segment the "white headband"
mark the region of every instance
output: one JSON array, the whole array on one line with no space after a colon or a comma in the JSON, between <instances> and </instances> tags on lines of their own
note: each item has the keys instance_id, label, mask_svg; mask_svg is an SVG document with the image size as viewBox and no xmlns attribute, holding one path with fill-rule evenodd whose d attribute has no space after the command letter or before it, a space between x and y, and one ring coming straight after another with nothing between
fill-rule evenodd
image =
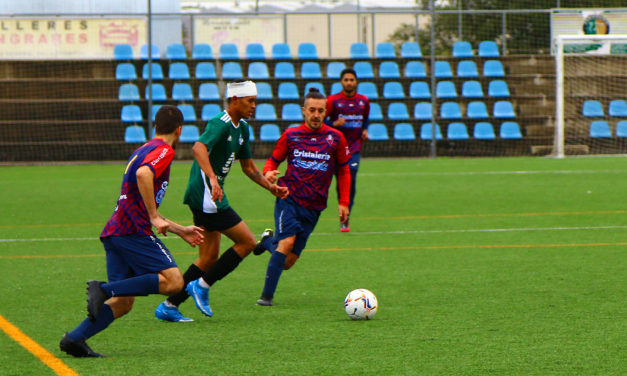
<instances>
[{"instance_id":1,"label":"white headband","mask_svg":"<svg viewBox=\"0 0 627 376\"><path fill-rule=\"evenodd\" d=\"M243 81L245 82L227 83L227 97L230 98L235 97L242 98L240 97L257 96L257 91L256 84L252 81Z\"/></svg>"}]
</instances>

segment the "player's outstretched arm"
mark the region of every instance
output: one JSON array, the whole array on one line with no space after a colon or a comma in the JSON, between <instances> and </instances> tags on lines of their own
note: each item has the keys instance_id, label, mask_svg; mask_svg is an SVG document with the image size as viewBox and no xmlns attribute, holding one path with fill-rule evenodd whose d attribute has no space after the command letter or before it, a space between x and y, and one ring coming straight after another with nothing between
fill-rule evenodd
<instances>
[{"instance_id":1,"label":"player's outstretched arm","mask_svg":"<svg viewBox=\"0 0 627 376\"><path fill-rule=\"evenodd\" d=\"M241 159L240 162L243 172L252 180L261 186L265 188L270 191L273 195L282 199L287 197L289 193L288 187L282 187L275 184L262 174L254 163L252 159Z\"/></svg>"},{"instance_id":2,"label":"player's outstretched arm","mask_svg":"<svg viewBox=\"0 0 627 376\"><path fill-rule=\"evenodd\" d=\"M168 231L174 233L180 237L187 242L190 246L194 247L201 244L204 240L203 229L199 227L191 225L189 226L182 226L177 223L170 220L164 218L164 220L168 222L169 226Z\"/></svg>"}]
</instances>

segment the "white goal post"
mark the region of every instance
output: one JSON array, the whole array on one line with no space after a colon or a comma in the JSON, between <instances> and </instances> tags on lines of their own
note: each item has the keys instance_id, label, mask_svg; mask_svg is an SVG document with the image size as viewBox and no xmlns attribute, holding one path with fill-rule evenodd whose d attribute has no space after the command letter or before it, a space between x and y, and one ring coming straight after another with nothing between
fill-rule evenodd
<instances>
[{"instance_id":1,"label":"white goal post","mask_svg":"<svg viewBox=\"0 0 627 376\"><path fill-rule=\"evenodd\" d=\"M565 56L600 57L612 55L622 55L624 59L627 59L627 35L559 35L554 39L553 48L555 57L556 77L556 98L555 131L553 151L552 155L557 158L564 158L565 154L566 136L566 121L567 117L573 114L566 114L566 106L567 98L573 94L566 91L566 73L569 68L565 66ZM596 74L600 76L607 75L607 73L601 72L588 72L592 76Z\"/></svg>"}]
</instances>

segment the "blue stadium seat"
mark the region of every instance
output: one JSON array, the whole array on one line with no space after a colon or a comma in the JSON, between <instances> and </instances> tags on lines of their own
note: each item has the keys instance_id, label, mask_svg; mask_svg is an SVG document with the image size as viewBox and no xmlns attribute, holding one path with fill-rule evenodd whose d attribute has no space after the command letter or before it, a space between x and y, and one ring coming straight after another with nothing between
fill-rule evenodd
<instances>
[{"instance_id":1,"label":"blue stadium seat","mask_svg":"<svg viewBox=\"0 0 627 376\"><path fill-rule=\"evenodd\" d=\"M259 43L249 43L251 44L247 44L245 55L246 53L246 58L250 60L264 60L266 59L265 50L263 45Z\"/></svg>"},{"instance_id":2,"label":"blue stadium seat","mask_svg":"<svg viewBox=\"0 0 627 376\"><path fill-rule=\"evenodd\" d=\"M282 114L281 119L287 121L303 121L302 112L300 105L295 103L288 103L282 106Z\"/></svg>"},{"instance_id":3,"label":"blue stadium seat","mask_svg":"<svg viewBox=\"0 0 627 376\"><path fill-rule=\"evenodd\" d=\"M275 124L262 124L260 130L259 137L260 141L269 142L273 142L278 140L281 136L281 132L279 126Z\"/></svg>"},{"instance_id":4,"label":"blue stadium seat","mask_svg":"<svg viewBox=\"0 0 627 376\"><path fill-rule=\"evenodd\" d=\"M152 107L152 120L154 123L156 116L156 115L159 110L162 106L163 105L158 104L154 104ZM153 129L154 131L154 128Z\"/></svg>"},{"instance_id":5,"label":"blue stadium seat","mask_svg":"<svg viewBox=\"0 0 627 376\"><path fill-rule=\"evenodd\" d=\"M461 109L458 102L445 102L441 104L440 111L440 117L444 119L461 119L462 117Z\"/></svg>"},{"instance_id":6,"label":"blue stadium seat","mask_svg":"<svg viewBox=\"0 0 627 376\"><path fill-rule=\"evenodd\" d=\"M502 80L492 80L494 81L490 81L488 89L488 95L491 97L510 97L510 94L508 86L506 82Z\"/></svg>"},{"instance_id":7,"label":"blue stadium seat","mask_svg":"<svg viewBox=\"0 0 627 376\"><path fill-rule=\"evenodd\" d=\"M462 87L462 97L469 98L482 98L484 95L482 87L480 82L471 80L472 81L467 81L463 82Z\"/></svg>"},{"instance_id":8,"label":"blue stadium seat","mask_svg":"<svg viewBox=\"0 0 627 376\"><path fill-rule=\"evenodd\" d=\"M369 140L372 141L384 141L389 140L387 129L385 125L380 123L371 123L368 127L368 132Z\"/></svg>"},{"instance_id":9,"label":"blue stadium seat","mask_svg":"<svg viewBox=\"0 0 627 376\"><path fill-rule=\"evenodd\" d=\"M267 103L258 104L256 108L255 119L259 121L273 121L277 120L276 111L274 105Z\"/></svg>"},{"instance_id":10,"label":"blue stadium seat","mask_svg":"<svg viewBox=\"0 0 627 376\"><path fill-rule=\"evenodd\" d=\"M380 64L379 69L379 77L387 79L392 78L400 78L400 73L399 68L397 63L393 61L385 61Z\"/></svg>"},{"instance_id":11,"label":"blue stadium seat","mask_svg":"<svg viewBox=\"0 0 627 376\"><path fill-rule=\"evenodd\" d=\"M365 43L356 42L351 44L349 54L351 59L370 59L370 53L368 47Z\"/></svg>"},{"instance_id":12,"label":"blue stadium seat","mask_svg":"<svg viewBox=\"0 0 627 376\"><path fill-rule=\"evenodd\" d=\"M493 112L493 116L497 118L514 118L516 117L514 109L512 103L508 101L498 101L494 103Z\"/></svg>"},{"instance_id":13,"label":"blue stadium seat","mask_svg":"<svg viewBox=\"0 0 627 376\"><path fill-rule=\"evenodd\" d=\"M220 46L219 53L219 58L225 60L230 60L239 59L239 51L237 45L233 43L225 43Z\"/></svg>"},{"instance_id":14,"label":"blue stadium seat","mask_svg":"<svg viewBox=\"0 0 627 376\"><path fill-rule=\"evenodd\" d=\"M325 90L323 84L320 82L307 82L304 88L303 97L306 96L309 91L309 89L313 87L314 88L318 89L319 92L326 96Z\"/></svg>"},{"instance_id":15,"label":"blue stadium seat","mask_svg":"<svg viewBox=\"0 0 627 376\"><path fill-rule=\"evenodd\" d=\"M180 142L191 143L192 143L196 142L199 138L199 128L194 125L183 125L182 128L181 134L179 140Z\"/></svg>"},{"instance_id":16,"label":"blue stadium seat","mask_svg":"<svg viewBox=\"0 0 627 376\"><path fill-rule=\"evenodd\" d=\"M123 84L119 87L118 99L121 101L136 101L140 100L140 97L138 87L134 84L129 83Z\"/></svg>"},{"instance_id":17,"label":"blue stadium seat","mask_svg":"<svg viewBox=\"0 0 627 376\"><path fill-rule=\"evenodd\" d=\"M423 63L419 61L410 61L406 64L404 73L405 77L410 78L426 78L427 76L425 68Z\"/></svg>"},{"instance_id":18,"label":"blue stadium seat","mask_svg":"<svg viewBox=\"0 0 627 376\"><path fill-rule=\"evenodd\" d=\"M285 43L275 43L272 48L271 54L273 59L278 60L288 60L292 58L291 53L291 51L289 45Z\"/></svg>"},{"instance_id":19,"label":"blue stadium seat","mask_svg":"<svg viewBox=\"0 0 627 376\"><path fill-rule=\"evenodd\" d=\"M255 140L254 131L251 125L249 123L249 141L253 141Z\"/></svg>"},{"instance_id":20,"label":"blue stadium seat","mask_svg":"<svg viewBox=\"0 0 627 376\"><path fill-rule=\"evenodd\" d=\"M485 119L489 118L489 114L486 106L484 102L480 101L473 101L468 103L467 110L467 117L471 119Z\"/></svg>"},{"instance_id":21,"label":"blue stadium seat","mask_svg":"<svg viewBox=\"0 0 627 376\"><path fill-rule=\"evenodd\" d=\"M405 95L403 87L401 83L393 81L395 82L385 82L383 89L383 97L387 99L404 99Z\"/></svg>"},{"instance_id":22,"label":"blue stadium seat","mask_svg":"<svg viewBox=\"0 0 627 376\"><path fill-rule=\"evenodd\" d=\"M304 60L318 59L317 50L316 46L312 43L300 43L298 49L298 58Z\"/></svg>"},{"instance_id":23,"label":"blue stadium seat","mask_svg":"<svg viewBox=\"0 0 627 376\"><path fill-rule=\"evenodd\" d=\"M213 80L217 79L216 70L214 64L211 62L201 62L196 65L195 71L195 75L196 79L203 80Z\"/></svg>"},{"instance_id":24,"label":"blue stadium seat","mask_svg":"<svg viewBox=\"0 0 627 376\"><path fill-rule=\"evenodd\" d=\"M483 68L483 75L487 77L505 77L505 73L504 68L501 62L497 60L487 60L489 61L485 61Z\"/></svg>"},{"instance_id":25,"label":"blue stadium seat","mask_svg":"<svg viewBox=\"0 0 627 376\"><path fill-rule=\"evenodd\" d=\"M463 78L476 78L480 76L478 72L477 67L474 61L467 60L463 60L458 63L457 68L457 76Z\"/></svg>"},{"instance_id":26,"label":"blue stadium seat","mask_svg":"<svg viewBox=\"0 0 627 376\"><path fill-rule=\"evenodd\" d=\"M172 87L172 99L178 101L192 101L194 98L193 93L191 87L188 83L175 83Z\"/></svg>"},{"instance_id":27,"label":"blue stadium seat","mask_svg":"<svg viewBox=\"0 0 627 376\"><path fill-rule=\"evenodd\" d=\"M144 143L147 141L146 136L145 129L141 126L129 126L125 128L124 141L127 143Z\"/></svg>"},{"instance_id":28,"label":"blue stadium seat","mask_svg":"<svg viewBox=\"0 0 627 376\"><path fill-rule=\"evenodd\" d=\"M424 99L431 99L431 94L429 86L426 82L419 81L411 82L409 89L409 95L411 98Z\"/></svg>"},{"instance_id":29,"label":"blue stadium seat","mask_svg":"<svg viewBox=\"0 0 627 376\"><path fill-rule=\"evenodd\" d=\"M198 60L209 60L213 59L213 55L211 46L208 44L199 43L201 44L195 44L193 47L192 54L192 58Z\"/></svg>"},{"instance_id":30,"label":"blue stadium seat","mask_svg":"<svg viewBox=\"0 0 627 376\"><path fill-rule=\"evenodd\" d=\"M269 83L265 82L258 82L257 84L256 82L257 90L257 99L260 100L269 100L273 99L273 95L271 86Z\"/></svg>"},{"instance_id":31,"label":"blue stadium seat","mask_svg":"<svg viewBox=\"0 0 627 376\"><path fill-rule=\"evenodd\" d=\"M448 61L436 61L435 64L435 77L438 78L450 78L454 77L452 72L451 67Z\"/></svg>"},{"instance_id":32,"label":"blue stadium seat","mask_svg":"<svg viewBox=\"0 0 627 376\"><path fill-rule=\"evenodd\" d=\"M269 73L268 68L265 62L253 62L249 64L248 69L248 77L254 80L261 79L269 79L270 77Z\"/></svg>"},{"instance_id":33,"label":"blue stadium seat","mask_svg":"<svg viewBox=\"0 0 627 376\"><path fill-rule=\"evenodd\" d=\"M163 80L164 78L162 68L160 64L156 62L153 62L150 71L152 74L152 80ZM147 63L143 65L142 73L142 77L144 80L148 80L149 71L149 67L148 63Z\"/></svg>"},{"instance_id":34,"label":"blue stadium seat","mask_svg":"<svg viewBox=\"0 0 627 376\"><path fill-rule=\"evenodd\" d=\"M475 139L486 140L495 140L495 134L494 129L491 123L487 122L480 122L475 124L473 132L473 136Z\"/></svg>"},{"instance_id":35,"label":"blue stadium seat","mask_svg":"<svg viewBox=\"0 0 627 376\"><path fill-rule=\"evenodd\" d=\"M169 69L168 77L173 80L190 80L190 75L189 70L187 64L183 62L178 62L170 64Z\"/></svg>"},{"instance_id":36,"label":"blue stadium seat","mask_svg":"<svg viewBox=\"0 0 627 376\"><path fill-rule=\"evenodd\" d=\"M222 77L225 79L229 80L242 79L243 77L242 69L239 63L237 62L227 62L223 64L222 69Z\"/></svg>"},{"instance_id":37,"label":"blue stadium seat","mask_svg":"<svg viewBox=\"0 0 627 376\"><path fill-rule=\"evenodd\" d=\"M360 94L365 96L371 100L374 99L378 99L378 93L377 88L375 84L371 82L359 82L357 88L357 92Z\"/></svg>"},{"instance_id":38,"label":"blue stadium seat","mask_svg":"<svg viewBox=\"0 0 627 376\"><path fill-rule=\"evenodd\" d=\"M140 107L136 105L123 105L121 113L121 121L127 123L132 122L130 123L141 122L144 120L143 119Z\"/></svg>"},{"instance_id":39,"label":"blue stadium seat","mask_svg":"<svg viewBox=\"0 0 627 376\"><path fill-rule=\"evenodd\" d=\"M627 121L625 120L618 122L616 128L616 137L624 138L627 137Z\"/></svg>"},{"instance_id":40,"label":"blue stadium seat","mask_svg":"<svg viewBox=\"0 0 627 376\"><path fill-rule=\"evenodd\" d=\"M322 75L320 66L318 62L304 62L301 66L301 78L306 79L322 79Z\"/></svg>"},{"instance_id":41,"label":"blue stadium seat","mask_svg":"<svg viewBox=\"0 0 627 376\"><path fill-rule=\"evenodd\" d=\"M160 58L160 51L158 46L154 44L151 45L151 50L152 60L159 60ZM148 46L149 45L145 44L140 47L140 59L144 60L148 60Z\"/></svg>"},{"instance_id":42,"label":"blue stadium seat","mask_svg":"<svg viewBox=\"0 0 627 376\"><path fill-rule=\"evenodd\" d=\"M381 42L383 43L378 43L376 46L375 57L379 59L396 59L396 55L395 48L393 44L389 42Z\"/></svg>"},{"instance_id":43,"label":"blue stadium seat","mask_svg":"<svg viewBox=\"0 0 627 376\"><path fill-rule=\"evenodd\" d=\"M388 113L387 118L391 120L409 120L409 113L406 104L402 102L391 102L388 107Z\"/></svg>"},{"instance_id":44,"label":"blue stadium seat","mask_svg":"<svg viewBox=\"0 0 627 376\"><path fill-rule=\"evenodd\" d=\"M383 116L381 108L379 104L377 103L370 103L369 120L373 121L381 121L383 120Z\"/></svg>"},{"instance_id":45,"label":"blue stadium seat","mask_svg":"<svg viewBox=\"0 0 627 376\"><path fill-rule=\"evenodd\" d=\"M401 46L401 52L400 54L402 58L409 59L418 59L422 58L421 48L417 42L403 42Z\"/></svg>"},{"instance_id":46,"label":"blue stadium seat","mask_svg":"<svg viewBox=\"0 0 627 376\"><path fill-rule=\"evenodd\" d=\"M292 128L300 126L303 123L293 123L289 125L288 128Z\"/></svg>"},{"instance_id":47,"label":"blue stadium seat","mask_svg":"<svg viewBox=\"0 0 627 376\"><path fill-rule=\"evenodd\" d=\"M295 79L295 72L293 64L290 62L279 62L275 65L274 78L282 80L285 79Z\"/></svg>"},{"instance_id":48,"label":"blue stadium seat","mask_svg":"<svg viewBox=\"0 0 627 376\"><path fill-rule=\"evenodd\" d=\"M505 122L501 124L500 131L500 138L505 139L522 139L522 135L519 124L515 122Z\"/></svg>"},{"instance_id":49,"label":"blue stadium seat","mask_svg":"<svg viewBox=\"0 0 627 376\"><path fill-rule=\"evenodd\" d=\"M609 125L606 121L600 120L602 121L593 121L590 125L589 136L593 138L611 138L612 134Z\"/></svg>"},{"instance_id":50,"label":"blue stadium seat","mask_svg":"<svg viewBox=\"0 0 627 376\"><path fill-rule=\"evenodd\" d=\"M583 104L583 108L582 112L583 116L588 117L603 117L604 115L604 111L600 101L594 100L586 100Z\"/></svg>"},{"instance_id":51,"label":"blue stadium seat","mask_svg":"<svg viewBox=\"0 0 627 376\"><path fill-rule=\"evenodd\" d=\"M353 67L356 73L359 80L366 79L370 79L374 78L374 74L372 66L370 62L369 62L359 61L361 62L356 62Z\"/></svg>"},{"instance_id":52,"label":"blue stadium seat","mask_svg":"<svg viewBox=\"0 0 627 376\"><path fill-rule=\"evenodd\" d=\"M342 84L338 82L334 82L331 87L331 95L335 94L340 93L343 89L341 85Z\"/></svg>"},{"instance_id":53,"label":"blue stadium seat","mask_svg":"<svg viewBox=\"0 0 627 376\"><path fill-rule=\"evenodd\" d=\"M213 83L202 83L199 87L198 98L203 101L220 101L220 95L219 90L217 84Z\"/></svg>"},{"instance_id":54,"label":"blue stadium seat","mask_svg":"<svg viewBox=\"0 0 627 376\"><path fill-rule=\"evenodd\" d=\"M278 89L278 98L282 100L298 100L299 96L298 89L295 83L291 82L280 82Z\"/></svg>"},{"instance_id":55,"label":"blue stadium seat","mask_svg":"<svg viewBox=\"0 0 627 376\"><path fill-rule=\"evenodd\" d=\"M626 117L627 115L627 102L624 100L612 100L609 104L609 108L608 112L610 116L617 117Z\"/></svg>"},{"instance_id":56,"label":"blue stadium seat","mask_svg":"<svg viewBox=\"0 0 627 376\"><path fill-rule=\"evenodd\" d=\"M431 120L432 118L432 104L429 102L418 102L414 107L414 118L415 118L419 120Z\"/></svg>"},{"instance_id":57,"label":"blue stadium seat","mask_svg":"<svg viewBox=\"0 0 627 376\"><path fill-rule=\"evenodd\" d=\"M454 83L451 81L439 81L436 85L436 97L439 98L457 98L458 95Z\"/></svg>"},{"instance_id":58,"label":"blue stadium seat","mask_svg":"<svg viewBox=\"0 0 627 376\"><path fill-rule=\"evenodd\" d=\"M279 126L275 124L263 124L260 128L259 139L262 141L276 141L280 138L281 134L281 132Z\"/></svg>"},{"instance_id":59,"label":"blue stadium seat","mask_svg":"<svg viewBox=\"0 0 627 376\"><path fill-rule=\"evenodd\" d=\"M126 81L135 80L137 79L137 76L135 68L131 63L121 63L116 66L116 70L115 74L117 80L122 80Z\"/></svg>"},{"instance_id":60,"label":"blue stadium seat","mask_svg":"<svg viewBox=\"0 0 627 376\"><path fill-rule=\"evenodd\" d=\"M421 125L420 134L420 138L423 140L432 140L433 138L433 123L425 123ZM437 140L441 140L443 139L440 127L438 124L435 124L435 139Z\"/></svg>"},{"instance_id":61,"label":"blue stadium seat","mask_svg":"<svg viewBox=\"0 0 627 376\"><path fill-rule=\"evenodd\" d=\"M465 41L458 41L454 43L452 53L453 51L453 57L460 58L470 58L474 57L474 55L471 44L469 42Z\"/></svg>"},{"instance_id":62,"label":"blue stadium seat","mask_svg":"<svg viewBox=\"0 0 627 376\"><path fill-rule=\"evenodd\" d=\"M207 121L222 112L220 105L211 103L213 104L205 104L202 108L201 114L201 118L203 121Z\"/></svg>"},{"instance_id":63,"label":"blue stadium seat","mask_svg":"<svg viewBox=\"0 0 627 376\"><path fill-rule=\"evenodd\" d=\"M326 73L326 77L330 79L339 79L341 71L346 68L345 64L342 62L329 62L327 66Z\"/></svg>"},{"instance_id":64,"label":"blue stadium seat","mask_svg":"<svg viewBox=\"0 0 627 376\"><path fill-rule=\"evenodd\" d=\"M460 122L453 122L448 125L447 130L447 138L451 140L468 140L469 138L467 128L465 124Z\"/></svg>"},{"instance_id":65,"label":"blue stadium seat","mask_svg":"<svg viewBox=\"0 0 627 376\"><path fill-rule=\"evenodd\" d=\"M132 47L128 44L119 44L114 46L114 60L132 60L133 58L133 52Z\"/></svg>"},{"instance_id":66,"label":"blue stadium seat","mask_svg":"<svg viewBox=\"0 0 627 376\"><path fill-rule=\"evenodd\" d=\"M478 56L482 58L498 58L500 55L498 48L498 45L493 41L483 41L479 43L478 50Z\"/></svg>"},{"instance_id":67,"label":"blue stadium seat","mask_svg":"<svg viewBox=\"0 0 627 376\"><path fill-rule=\"evenodd\" d=\"M413 126L409 123L397 123L394 127L393 138L397 140L415 140L416 137Z\"/></svg>"},{"instance_id":68,"label":"blue stadium seat","mask_svg":"<svg viewBox=\"0 0 627 376\"><path fill-rule=\"evenodd\" d=\"M146 85L145 90L145 98L147 99L151 96L149 91L152 87L152 100L155 101L166 101L167 97L166 90L163 84L159 83L154 83L150 86L151 85Z\"/></svg>"},{"instance_id":69,"label":"blue stadium seat","mask_svg":"<svg viewBox=\"0 0 627 376\"><path fill-rule=\"evenodd\" d=\"M186 50L183 44L179 43L172 43L167 46L166 53L166 59L173 60L186 60L187 58Z\"/></svg>"},{"instance_id":70,"label":"blue stadium seat","mask_svg":"<svg viewBox=\"0 0 627 376\"><path fill-rule=\"evenodd\" d=\"M183 115L184 122L195 122L196 120L196 114L193 105L187 104L180 104L177 106L182 113Z\"/></svg>"}]
</instances>

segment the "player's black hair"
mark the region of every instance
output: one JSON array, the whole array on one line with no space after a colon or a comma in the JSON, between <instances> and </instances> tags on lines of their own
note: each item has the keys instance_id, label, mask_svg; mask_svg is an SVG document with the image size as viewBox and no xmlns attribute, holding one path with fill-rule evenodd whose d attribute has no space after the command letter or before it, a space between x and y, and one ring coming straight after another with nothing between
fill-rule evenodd
<instances>
[{"instance_id":1,"label":"player's black hair","mask_svg":"<svg viewBox=\"0 0 627 376\"><path fill-rule=\"evenodd\" d=\"M155 134L165 135L173 133L179 126L182 126L184 120L182 112L175 106L169 105L163 105L158 111L155 117Z\"/></svg>"},{"instance_id":2,"label":"player's black hair","mask_svg":"<svg viewBox=\"0 0 627 376\"><path fill-rule=\"evenodd\" d=\"M357 77L356 71L352 68L346 68L342 70L340 74L340 80L342 79L345 74L352 74L356 79Z\"/></svg>"},{"instance_id":3,"label":"player's black hair","mask_svg":"<svg viewBox=\"0 0 627 376\"><path fill-rule=\"evenodd\" d=\"M310 98L315 99L326 99L325 95L321 93L320 92L317 88L311 87L308 92L305 96L304 101L305 104L308 98L309 100Z\"/></svg>"}]
</instances>

